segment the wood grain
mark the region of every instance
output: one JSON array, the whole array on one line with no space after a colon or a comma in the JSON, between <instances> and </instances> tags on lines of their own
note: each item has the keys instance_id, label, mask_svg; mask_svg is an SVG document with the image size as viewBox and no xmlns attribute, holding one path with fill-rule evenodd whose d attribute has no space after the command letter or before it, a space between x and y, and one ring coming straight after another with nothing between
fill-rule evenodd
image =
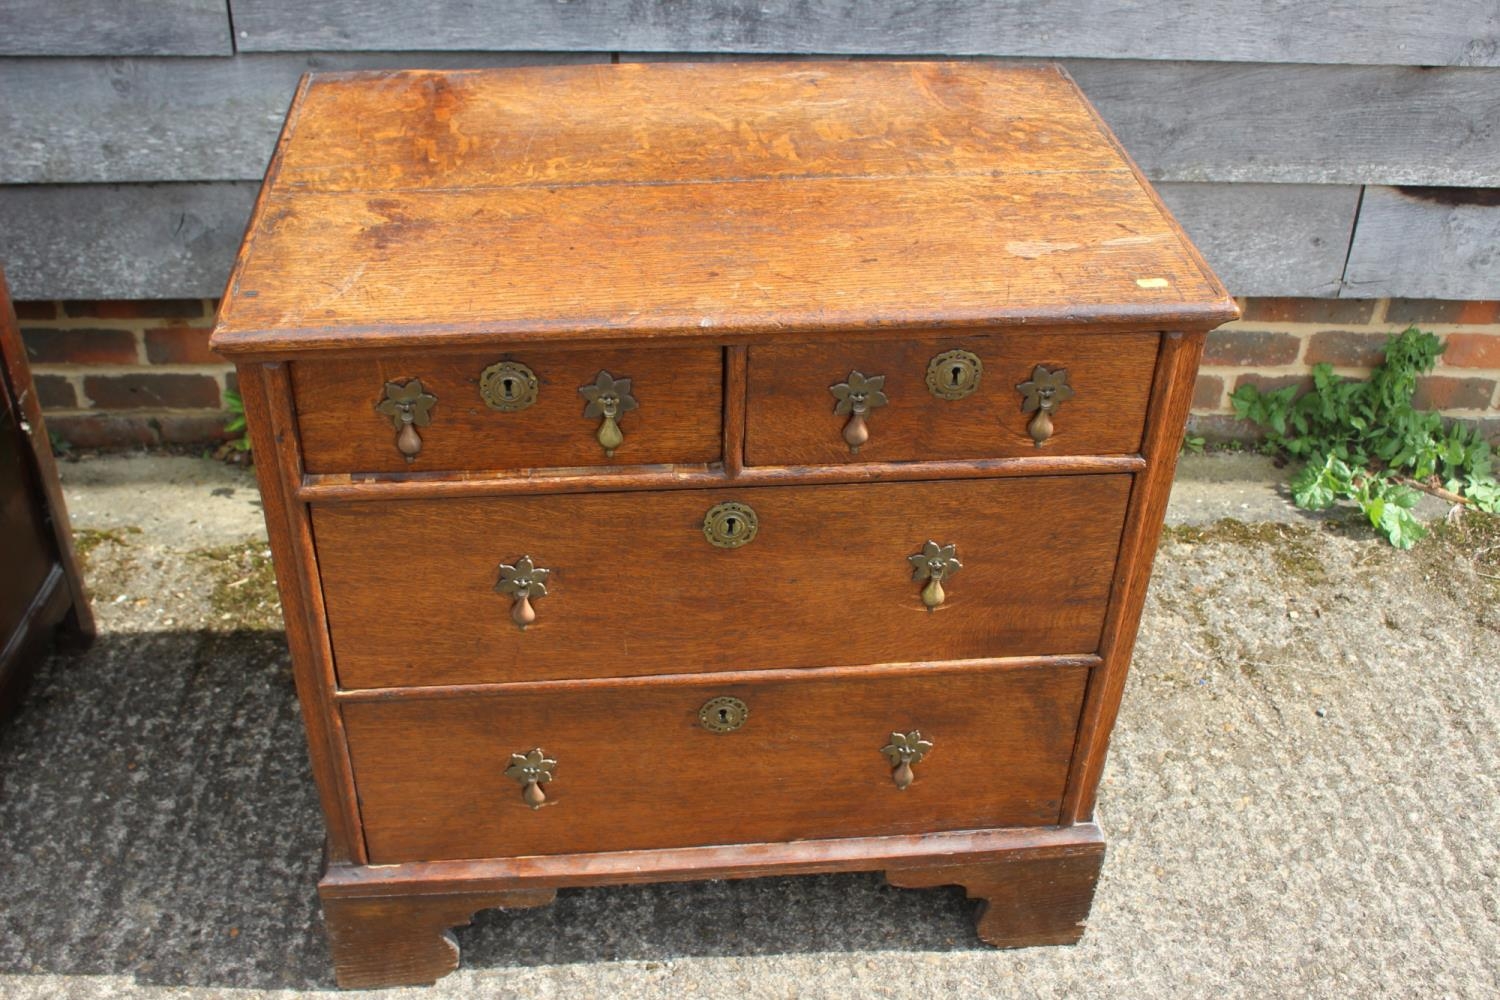
<instances>
[{"instance_id":1,"label":"wood grain","mask_svg":"<svg viewBox=\"0 0 1500 1000\"><path fill-rule=\"evenodd\" d=\"M392 354L337 361L299 361L291 366L305 463L308 472L414 472L610 465L703 464L720 460L723 369L720 350L716 345L677 350L601 349L582 351L527 349L510 342L483 353L454 355ZM437 398L430 425L420 429L422 449L411 464L397 451L392 421L375 410L388 380L403 384L415 377ZM583 417L585 403L577 388L593 383L600 370L630 379L639 408L623 414L619 422L625 441L609 459L595 437L600 421ZM479 392L480 375L488 366L501 361L521 362L533 370L539 382L536 402L524 410L508 413L489 408Z\"/></svg>"},{"instance_id":2,"label":"wood grain","mask_svg":"<svg viewBox=\"0 0 1500 1000\"><path fill-rule=\"evenodd\" d=\"M1108 750L1110 735L1118 715L1149 584L1152 564L1159 540L1206 335L1167 334L1153 380L1152 405L1143 452L1148 462L1147 471L1134 479L1100 650L1105 664L1091 674L1086 700L1078 726L1078 743L1062 814L1062 823L1092 820L1094 800Z\"/></svg>"},{"instance_id":3,"label":"wood grain","mask_svg":"<svg viewBox=\"0 0 1500 1000\"><path fill-rule=\"evenodd\" d=\"M1467 191L1459 189L1391 188L1367 187L1345 272L1344 297L1374 297L1395 296L1449 299L1500 299L1500 196L1494 191Z\"/></svg>"},{"instance_id":4,"label":"wood grain","mask_svg":"<svg viewBox=\"0 0 1500 1000\"><path fill-rule=\"evenodd\" d=\"M229 13L224 0L3 0L0 4L0 56L121 55L230 55L233 51Z\"/></svg>"},{"instance_id":5,"label":"wood grain","mask_svg":"<svg viewBox=\"0 0 1500 1000\"><path fill-rule=\"evenodd\" d=\"M307 72L418 67L431 70L609 61L606 53L340 53L290 54L240 54L232 58L53 58L42 60L0 60L0 133L11 137L0 149L0 184L33 184L261 180L300 77Z\"/></svg>"},{"instance_id":6,"label":"wood grain","mask_svg":"<svg viewBox=\"0 0 1500 1000\"><path fill-rule=\"evenodd\" d=\"M1343 66L1229 65L1200 62L1121 63L1108 60L1067 62L1067 67L1117 135L1154 181L1349 184L1372 183L1428 183L1495 186L1496 161L1500 154L1500 117L1492 71L1398 66ZM1445 180L1422 181L1436 172Z\"/></svg>"},{"instance_id":7,"label":"wood grain","mask_svg":"<svg viewBox=\"0 0 1500 1000\"><path fill-rule=\"evenodd\" d=\"M1350 241L1360 207L1361 188L1354 185L1316 184L1252 184L1164 183L1156 186L1159 194L1212 265L1216 274L1239 296L1333 297L1339 294Z\"/></svg>"},{"instance_id":8,"label":"wood grain","mask_svg":"<svg viewBox=\"0 0 1500 1000\"><path fill-rule=\"evenodd\" d=\"M1391 184L1500 186L1500 124L1495 107L1496 71L1392 66L1300 66L1112 59L1066 61L1066 67L1153 181L1352 185ZM233 59L159 58L0 60L0 131L12 139L0 148L0 184L260 180L301 73L407 68L447 70L610 61L607 52L451 53L328 52L240 54ZM657 116L649 106L636 106L590 126L610 130L614 143L560 163L557 154L570 143L562 126L588 109L549 109L546 123L531 141L544 143L552 157L529 165L479 159L471 148L455 164L470 177L529 176L562 169L617 176L641 163L630 125ZM900 172L916 163L871 136L856 137L867 160ZM684 120L675 124L673 155L689 160L731 156L706 150ZM1025 110L995 93L976 109L1005 133ZM467 136L477 135L477 122L499 120L519 107L453 106ZM315 177L332 179L357 170L321 151L308 150L305 162ZM741 100L725 109L763 134L773 112ZM739 166L758 158L774 169L795 171L795 162L753 145L740 150ZM710 136L736 125L705 96L700 132ZM875 106L906 103L903 114L916 111L912 88L885 87ZM925 113L957 143L953 109L936 104ZM528 139L529 130L486 137L496 155ZM1036 140L1061 126L1050 124L1017 149L1037 155ZM403 183L431 182L432 168L420 168ZM857 107L851 112L873 127L872 114ZM449 75L456 93L464 92L464 77ZM836 135L815 137L826 152ZM378 121L390 122L394 108L378 111ZM542 101L535 90L520 101Z\"/></svg>"},{"instance_id":9,"label":"wood grain","mask_svg":"<svg viewBox=\"0 0 1500 1000\"><path fill-rule=\"evenodd\" d=\"M1002 669L882 670L828 679L814 671L793 681L674 680L616 688L604 685L558 690L533 686L492 694L414 701L346 703L343 707L372 863L551 854L1048 824L1055 822L1087 670L1079 666L1037 665ZM544 805L534 811L522 799L522 786L503 775L511 756L536 747L559 762ZM894 732L920 731L935 744L905 792L894 787L889 760L880 751ZM750 708L744 727L731 733L711 733L697 722L700 706L717 696L740 697Z\"/></svg>"},{"instance_id":10,"label":"wood grain","mask_svg":"<svg viewBox=\"0 0 1500 1000\"><path fill-rule=\"evenodd\" d=\"M1402 63L1428 65L1498 65L1500 38L1492 6L1481 0L1448 0L1418 7L1397 2L1351 3L1344 0L1249 5L1217 2L1179 6L1166 17L1160 5L1139 0L1101 6L1082 0L1036 4L985 2L981 0L932 0L919 4L850 4L829 0L763 0L755 3L724 1L670 6L603 0L561 5L534 0L513 0L498 17L492 8L454 0L438 0L418 9L392 0L325 0L313 6L291 0L233 0L241 50L330 49L573 49L603 51L718 53L980 54L1034 57L1091 57L1292 62Z\"/></svg>"},{"instance_id":11,"label":"wood grain","mask_svg":"<svg viewBox=\"0 0 1500 1000\"><path fill-rule=\"evenodd\" d=\"M961 885L969 898L982 900L976 919L978 937L995 947L1014 948L1077 943L1083 934L1106 852L1102 842L1074 851L1037 857L1008 857L982 865L962 864L887 871L887 883L902 888L923 888L950 885Z\"/></svg>"},{"instance_id":12,"label":"wood grain","mask_svg":"<svg viewBox=\"0 0 1500 1000\"><path fill-rule=\"evenodd\" d=\"M1213 325L1235 314L1231 302L1139 181L1071 84L1053 71L1008 69L977 64L913 63L861 72L845 64L623 66L484 71L457 77L420 73L346 75L310 88L294 108L264 206L253 221L212 341L226 354L339 348L356 334L364 344L459 345L498 333L527 339L698 338L709 332L774 338L860 326L903 328L987 327L1097 321L1101 329ZM762 103L756 119L776 132L733 132L745 163L673 154L702 122L698 93L714 83ZM660 95L657 116L618 156L572 160L575 148L621 144L608 113L621 98L649 85ZM518 150L505 118L475 109L519 105L512 122L537 122L550 107L580 130L560 146L546 136ZM874 119L847 111L847 139L827 140L828 120L802 97L810 82L833 89L845 108L873 101ZM302 129L365 169L303 184L316 155L300 153ZM1027 94L1002 137L978 109L988 92ZM960 141L955 126L930 133L917 108L937 117L979 115L984 126ZM389 108L406 109L408 127L354 129ZM492 153L501 133L515 167L495 168ZM910 95L904 104L884 96L899 78ZM888 147L906 149L911 165L896 169ZM432 177L451 178L454 189L433 188Z\"/></svg>"},{"instance_id":13,"label":"wood grain","mask_svg":"<svg viewBox=\"0 0 1500 1000\"><path fill-rule=\"evenodd\" d=\"M1029 331L991 336L914 337L890 341L860 341L849 337L832 344L755 346L750 350L747 461L752 465L832 465L1054 455L1134 453L1138 451L1158 339L1154 334L1055 336ZM1017 385L1029 379L1038 364L1067 370L1076 395L1058 408L1053 436L1039 449L1025 429L1032 415L1023 413ZM869 439L855 455L841 436L848 417L836 414L830 386L844 381L853 369L867 376L883 375L888 404L868 414ZM936 398L924 383L931 358L954 349L977 354L984 368L975 393L957 401Z\"/></svg>"},{"instance_id":14,"label":"wood grain","mask_svg":"<svg viewBox=\"0 0 1500 1000\"><path fill-rule=\"evenodd\" d=\"M1016 896L1067 899L1061 889L1078 879L1068 877L1101 852L1103 839L1097 825L1081 824L1065 828L1045 827L709 847L402 864L373 867L328 865L318 886L329 924L340 983L347 985L387 986L425 983L457 967L457 941L443 927L467 924L476 908L544 905L556 888L885 869L893 884L907 874L915 881L932 869L982 869L1002 861L1014 866L995 870L1018 874ZM918 917L921 903L915 896L906 906ZM993 882L986 887L1002 899L1006 890ZM1043 862L1039 877L1027 877Z\"/></svg>"},{"instance_id":15,"label":"wood grain","mask_svg":"<svg viewBox=\"0 0 1500 1000\"><path fill-rule=\"evenodd\" d=\"M450 929L469 924L478 910L494 908L509 909L547 905L555 895L554 889L504 892L439 894L398 897L356 897L322 894L321 902L338 985L345 989L364 989L406 985L429 985L457 968L460 954L458 944Z\"/></svg>"},{"instance_id":16,"label":"wood grain","mask_svg":"<svg viewBox=\"0 0 1500 1000\"><path fill-rule=\"evenodd\" d=\"M320 590L311 562L313 555L307 507L290 495L289 484L300 476L301 463L295 435L289 380L283 365L239 365L237 375L253 447L260 459L255 465L294 674L311 760L311 766L328 832L327 853L334 863L363 863L367 857L359 822L341 717L332 706L333 677Z\"/></svg>"},{"instance_id":17,"label":"wood grain","mask_svg":"<svg viewBox=\"0 0 1500 1000\"><path fill-rule=\"evenodd\" d=\"M1077 476L1027 480L1011 479L431 501L313 507L313 523L341 687L360 688L918 661L934 659L1093 652L1097 644L1130 481L1128 476ZM523 632L509 618L510 601L494 591L498 566L524 556L551 570L547 596L536 601L537 621ZM948 600L936 613L925 611L907 559L929 539L955 545L964 568L947 583ZM702 535L704 512L722 500L748 503L759 517L758 535L742 548L716 549Z\"/></svg>"}]
</instances>

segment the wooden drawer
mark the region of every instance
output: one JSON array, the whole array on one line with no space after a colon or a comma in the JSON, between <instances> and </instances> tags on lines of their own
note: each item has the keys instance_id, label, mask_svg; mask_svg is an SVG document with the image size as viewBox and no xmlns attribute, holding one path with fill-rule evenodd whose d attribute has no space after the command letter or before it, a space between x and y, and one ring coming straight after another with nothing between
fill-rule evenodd
<instances>
[{"instance_id":1,"label":"wooden drawer","mask_svg":"<svg viewBox=\"0 0 1500 1000\"><path fill-rule=\"evenodd\" d=\"M1159 338L1156 334L1056 335L1028 332L985 336L952 336L751 347L749 356L746 462L755 465L818 465L856 462L960 460L1032 455L1127 454L1139 451ZM1018 386L1029 381L1040 364L1052 372L1065 368L1073 396L1056 408L1052 433L1039 448L1027 428L1035 415L1024 411ZM871 410L866 419L868 440L853 454L843 434L850 417L835 411L839 401L829 388L847 381L856 370L865 377L884 376L883 391L888 402ZM940 398L928 385L929 365L953 352L965 352L979 359L979 380L971 393L958 399ZM940 391L955 394L950 384L964 375L965 358L935 366Z\"/></svg>"},{"instance_id":2,"label":"wooden drawer","mask_svg":"<svg viewBox=\"0 0 1500 1000\"><path fill-rule=\"evenodd\" d=\"M312 473L487 470L614 465L699 464L718 461L722 451L722 350L712 346L665 350L633 348L504 350L469 354L392 354L376 357L295 362L291 369L306 469ZM620 415L618 425L624 439L609 458L596 436L602 420L586 416L581 387L594 384L600 371L631 380L630 393L638 405ZM386 397L386 383L406 384L420 378L422 391L434 397L428 425L416 428L421 448L410 464L398 449L393 418L375 409ZM492 409L480 392L485 370L505 362L524 364L536 377L535 401L521 409ZM521 396L521 372L512 395ZM494 378L502 381L507 373L496 371Z\"/></svg>"},{"instance_id":3,"label":"wooden drawer","mask_svg":"<svg viewBox=\"0 0 1500 1000\"><path fill-rule=\"evenodd\" d=\"M526 687L442 697L345 703L343 711L371 863L535 855L1051 824L1057 819L1088 668L1076 663L810 672L803 674L600 683L548 688ZM540 809L529 808L522 785L505 774L512 756L539 748L557 763ZM881 752L893 734L915 731L932 744L904 792L894 785L892 762ZM703 728L698 715L710 698L739 698L749 713L739 730L717 733Z\"/></svg>"},{"instance_id":4,"label":"wooden drawer","mask_svg":"<svg viewBox=\"0 0 1500 1000\"><path fill-rule=\"evenodd\" d=\"M905 483L413 501L313 507L312 517L338 677L344 688L455 684L1093 652L1098 643L1131 481L1128 474ZM513 565L524 555L549 571L546 596L533 601L536 621L523 631L511 620L512 599L495 591L501 563ZM962 567L945 585L946 602L927 612L909 559L929 541L954 545ZM754 539L738 548L715 548L704 535L705 512L724 501L748 504L759 522Z\"/></svg>"}]
</instances>

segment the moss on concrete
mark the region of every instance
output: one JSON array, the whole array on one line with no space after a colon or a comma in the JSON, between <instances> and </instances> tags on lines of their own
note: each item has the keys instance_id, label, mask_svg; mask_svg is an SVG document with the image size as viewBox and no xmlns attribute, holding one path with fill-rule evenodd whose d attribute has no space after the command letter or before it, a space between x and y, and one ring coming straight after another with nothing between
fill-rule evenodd
<instances>
[{"instance_id":1,"label":"moss on concrete","mask_svg":"<svg viewBox=\"0 0 1500 1000\"><path fill-rule=\"evenodd\" d=\"M1187 525L1169 526L1163 529L1163 541L1182 544L1220 543L1246 547L1265 547L1272 562L1283 574L1308 583L1318 583L1327 579L1326 569L1312 541L1318 529L1306 526L1273 522L1249 523L1230 518L1223 518L1209 525Z\"/></svg>"},{"instance_id":2,"label":"moss on concrete","mask_svg":"<svg viewBox=\"0 0 1500 1000\"><path fill-rule=\"evenodd\" d=\"M280 629L283 624L274 568L269 551L263 542L254 541L191 551L190 557L205 564L208 569L212 587L209 597L209 606L219 621L235 627L255 629Z\"/></svg>"}]
</instances>

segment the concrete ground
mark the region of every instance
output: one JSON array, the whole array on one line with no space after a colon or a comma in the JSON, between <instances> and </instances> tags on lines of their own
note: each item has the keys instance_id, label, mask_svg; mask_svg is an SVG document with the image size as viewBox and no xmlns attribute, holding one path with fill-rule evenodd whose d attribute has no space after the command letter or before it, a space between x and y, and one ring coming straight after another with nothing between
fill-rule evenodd
<instances>
[{"instance_id":1,"label":"concrete ground","mask_svg":"<svg viewBox=\"0 0 1500 1000\"><path fill-rule=\"evenodd\" d=\"M977 943L960 890L891 890L873 874L565 891L549 909L485 913L460 936L464 966L421 997L1252 997L1500 997L1500 533L1473 520L1445 527L1411 553L1398 553L1341 519L1307 519L1283 500L1275 470L1258 457L1188 458L1178 484L1098 810L1111 845L1087 934L1078 947L999 952ZM0 997L294 997L333 989L313 887L322 837L251 478L239 470L191 458L139 456L67 462L62 469L103 632L87 653L56 655L44 668L21 713L0 731Z\"/></svg>"}]
</instances>

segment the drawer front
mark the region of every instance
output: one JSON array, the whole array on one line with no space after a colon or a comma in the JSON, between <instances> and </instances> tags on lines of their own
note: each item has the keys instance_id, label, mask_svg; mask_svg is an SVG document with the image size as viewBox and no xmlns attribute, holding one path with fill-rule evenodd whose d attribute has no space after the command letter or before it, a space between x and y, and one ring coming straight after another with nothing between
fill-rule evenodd
<instances>
[{"instance_id":1,"label":"drawer front","mask_svg":"<svg viewBox=\"0 0 1500 1000\"><path fill-rule=\"evenodd\" d=\"M612 349L499 351L459 355L402 355L294 363L291 367L305 466L312 473L488 470L611 465L698 464L718 461L722 451L722 351L716 347L663 350L631 348ZM608 455L600 437L605 420L580 390L598 386L601 371L614 380L615 395L628 396L615 421L619 441ZM402 432L404 402L413 426Z\"/></svg>"},{"instance_id":2,"label":"drawer front","mask_svg":"<svg viewBox=\"0 0 1500 1000\"><path fill-rule=\"evenodd\" d=\"M346 688L455 684L1093 652L1098 643L1130 486L1128 474L959 481L442 500L314 506L313 524L339 681ZM704 528L708 511L725 502L747 505L757 521L753 540L734 549L710 545ZM932 588L912 561L931 541L941 562L949 545L961 568L942 580L943 602L928 611ZM535 618L524 630L516 624L523 556L547 572L541 593L525 601Z\"/></svg>"},{"instance_id":3,"label":"drawer front","mask_svg":"<svg viewBox=\"0 0 1500 1000\"><path fill-rule=\"evenodd\" d=\"M1156 335L1056 335L1020 333L1006 335L865 341L750 348L748 355L747 463L755 465L818 465L857 462L898 462L976 459L1034 455L1127 454L1139 451L1159 339ZM867 393L867 412L861 416L832 387L862 388L856 375L879 379ZM1037 418L1049 379L1067 387L1053 390L1049 429ZM863 429L851 428L851 421L863 421ZM850 445L863 436L856 453ZM1016 388L1031 383L1030 392Z\"/></svg>"},{"instance_id":4,"label":"drawer front","mask_svg":"<svg viewBox=\"0 0 1500 1000\"><path fill-rule=\"evenodd\" d=\"M1088 668L1075 664L812 672L801 678L627 682L344 704L344 719L371 863L536 855L1052 824L1056 823ZM897 788L892 736L914 733L932 746L910 768L914 780L904 790ZM740 728L726 733L706 730L699 716L710 700L732 698L749 709ZM538 809L528 803L524 772L509 765L535 749L548 761Z\"/></svg>"}]
</instances>

